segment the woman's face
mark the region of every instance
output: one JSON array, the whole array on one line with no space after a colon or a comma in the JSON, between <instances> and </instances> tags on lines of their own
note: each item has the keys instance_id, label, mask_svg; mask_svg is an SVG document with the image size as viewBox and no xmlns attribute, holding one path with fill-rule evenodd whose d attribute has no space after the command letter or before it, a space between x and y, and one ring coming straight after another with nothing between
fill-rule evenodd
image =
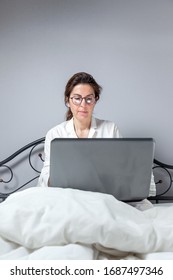
<instances>
[{"instance_id":1,"label":"woman's face","mask_svg":"<svg viewBox=\"0 0 173 280\"><path fill-rule=\"evenodd\" d=\"M93 88L88 84L77 84L73 89L70 95L69 102L68 100L68 105L70 108L72 112L74 119L78 119L76 120L81 121L91 120L93 111L96 103L95 97L95 93ZM81 98L85 98L86 99L81 99Z\"/></svg>"}]
</instances>

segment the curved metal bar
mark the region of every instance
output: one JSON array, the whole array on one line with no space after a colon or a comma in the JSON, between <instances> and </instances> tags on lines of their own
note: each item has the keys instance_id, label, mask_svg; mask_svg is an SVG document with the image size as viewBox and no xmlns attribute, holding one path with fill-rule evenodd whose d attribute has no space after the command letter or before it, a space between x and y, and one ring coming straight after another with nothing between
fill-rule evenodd
<instances>
[{"instance_id":1,"label":"curved metal bar","mask_svg":"<svg viewBox=\"0 0 173 280\"><path fill-rule=\"evenodd\" d=\"M18 150L10 156L5 159L4 160L0 162L0 168L4 167L8 169L10 171L10 175L11 175L9 180L5 180L2 178L0 178L0 183L9 183L13 178L13 172L11 168L7 165L6 164L28 149L31 148L31 150L29 154L29 163L32 169L38 173L40 173L40 171L39 171L35 168L31 162L31 156L33 152L34 148L40 144L44 143L45 139L45 137L43 137L35 141L31 142L20 149ZM9 195L25 187L25 186L33 181L39 177L39 175L31 179L19 187L10 192L5 193L1 192L0 193L0 198L1 200L5 200ZM38 155L42 161L43 161L41 152L39 155Z\"/></svg>"},{"instance_id":2,"label":"curved metal bar","mask_svg":"<svg viewBox=\"0 0 173 280\"><path fill-rule=\"evenodd\" d=\"M42 173L34 167L31 161L31 157L34 149L40 144L44 142L43 141L41 142L40 142L33 146L31 150L30 149L29 158L29 163L32 169L38 173ZM44 161L42 157L42 155L40 152L38 155L42 161Z\"/></svg>"},{"instance_id":3,"label":"curved metal bar","mask_svg":"<svg viewBox=\"0 0 173 280\"><path fill-rule=\"evenodd\" d=\"M44 161L44 160L42 156L42 153L39 153L38 155L40 158L43 163Z\"/></svg>"},{"instance_id":4,"label":"curved metal bar","mask_svg":"<svg viewBox=\"0 0 173 280\"><path fill-rule=\"evenodd\" d=\"M157 197L160 197L167 193L171 188L172 186L172 181L173 183L171 173L167 170L168 169L164 167L159 165L157 165L153 167L153 169L158 168L158 167L164 169L166 172L168 176L170 181L169 185L166 190L161 193L157 194ZM163 180L159 180L159 181L155 183L156 185L163 182L161 181Z\"/></svg>"},{"instance_id":5,"label":"curved metal bar","mask_svg":"<svg viewBox=\"0 0 173 280\"><path fill-rule=\"evenodd\" d=\"M31 142L25 146L18 150L10 156L5 159L4 160L0 162L0 166L4 165L5 164L10 161L23 152L28 149L35 145L39 144L43 142L44 142L45 138L46 137L43 137L35 141Z\"/></svg>"},{"instance_id":6,"label":"curved metal bar","mask_svg":"<svg viewBox=\"0 0 173 280\"><path fill-rule=\"evenodd\" d=\"M159 161L155 159L154 158L154 163L164 168L171 169L173 169L173 165L169 165Z\"/></svg>"},{"instance_id":7,"label":"curved metal bar","mask_svg":"<svg viewBox=\"0 0 173 280\"><path fill-rule=\"evenodd\" d=\"M10 172L10 179L6 181L1 178L0 177L0 182L7 183L8 183L12 180L13 176L13 172L11 168L9 166L5 165L1 165L0 167L4 167L8 169Z\"/></svg>"}]
</instances>

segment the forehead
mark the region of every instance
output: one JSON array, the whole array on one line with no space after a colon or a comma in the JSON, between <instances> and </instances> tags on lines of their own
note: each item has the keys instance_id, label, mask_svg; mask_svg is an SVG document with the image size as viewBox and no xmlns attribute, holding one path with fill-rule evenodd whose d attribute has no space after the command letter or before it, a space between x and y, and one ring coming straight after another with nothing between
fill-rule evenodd
<instances>
[{"instance_id":1,"label":"forehead","mask_svg":"<svg viewBox=\"0 0 173 280\"><path fill-rule=\"evenodd\" d=\"M77 94L83 96L94 94L95 94L94 89L88 84L79 84L75 86L72 91L71 94L74 93L72 94Z\"/></svg>"}]
</instances>

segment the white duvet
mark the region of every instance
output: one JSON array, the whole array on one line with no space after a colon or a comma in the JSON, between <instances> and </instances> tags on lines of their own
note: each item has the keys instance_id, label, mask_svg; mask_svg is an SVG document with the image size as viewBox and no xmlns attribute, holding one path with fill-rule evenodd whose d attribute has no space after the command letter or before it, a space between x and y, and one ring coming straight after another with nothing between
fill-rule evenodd
<instances>
[{"instance_id":1,"label":"white duvet","mask_svg":"<svg viewBox=\"0 0 173 280\"><path fill-rule=\"evenodd\" d=\"M69 189L35 187L14 194L8 197L4 202L0 204L0 259L70 259L78 260L79 259L139 259L173 259L173 206L167 207L155 207L145 211L141 211L129 205L119 201L110 195L82 191Z\"/></svg>"}]
</instances>

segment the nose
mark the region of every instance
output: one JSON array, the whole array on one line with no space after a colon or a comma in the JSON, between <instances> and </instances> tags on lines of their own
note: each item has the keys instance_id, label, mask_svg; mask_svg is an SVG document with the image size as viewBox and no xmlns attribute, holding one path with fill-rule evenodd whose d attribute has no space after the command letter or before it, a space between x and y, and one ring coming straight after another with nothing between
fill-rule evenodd
<instances>
[{"instance_id":1,"label":"nose","mask_svg":"<svg viewBox=\"0 0 173 280\"><path fill-rule=\"evenodd\" d=\"M84 106L86 105L86 103L85 98L83 98L81 104L79 105Z\"/></svg>"}]
</instances>

